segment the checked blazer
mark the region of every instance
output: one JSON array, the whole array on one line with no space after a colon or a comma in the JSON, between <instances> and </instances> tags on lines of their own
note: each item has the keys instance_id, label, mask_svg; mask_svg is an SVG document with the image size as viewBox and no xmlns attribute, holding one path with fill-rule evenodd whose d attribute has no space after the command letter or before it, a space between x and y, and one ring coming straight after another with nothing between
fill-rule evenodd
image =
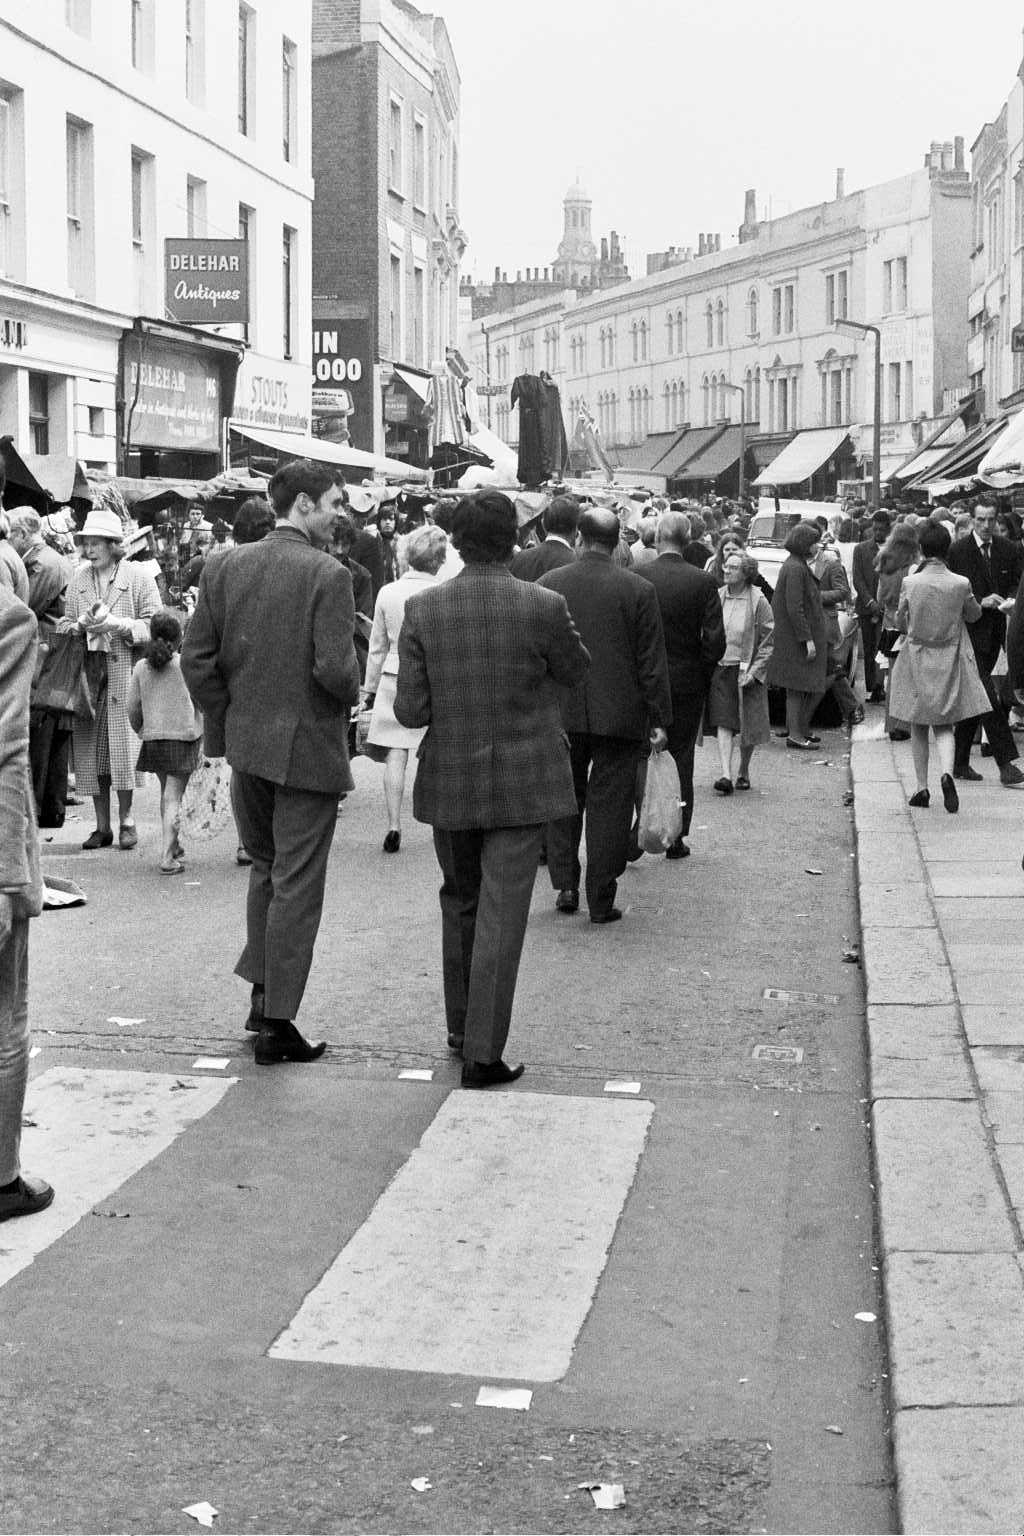
<instances>
[{"instance_id":1,"label":"checked blazer","mask_svg":"<svg viewBox=\"0 0 1024 1536\"><path fill-rule=\"evenodd\" d=\"M555 684L572 687L583 679L590 661L562 597L515 578L505 565L468 564L453 579L409 599L399 640L399 668L394 713L402 726L429 727L418 751L419 766L412 794L416 819L450 831L535 825L574 813L576 804L568 752Z\"/></svg>"}]
</instances>

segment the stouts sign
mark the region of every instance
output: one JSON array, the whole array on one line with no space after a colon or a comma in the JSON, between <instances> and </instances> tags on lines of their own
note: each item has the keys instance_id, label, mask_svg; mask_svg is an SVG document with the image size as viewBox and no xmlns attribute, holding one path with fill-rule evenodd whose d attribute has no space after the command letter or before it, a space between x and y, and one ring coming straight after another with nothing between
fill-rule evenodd
<instances>
[{"instance_id":1,"label":"stouts sign","mask_svg":"<svg viewBox=\"0 0 1024 1536\"><path fill-rule=\"evenodd\" d=\"M243 239L166 239L165 244L165 299L167 311L176 322L214 324L247 323L249 318L248 243Z\"/></svg>"}]
</instances>

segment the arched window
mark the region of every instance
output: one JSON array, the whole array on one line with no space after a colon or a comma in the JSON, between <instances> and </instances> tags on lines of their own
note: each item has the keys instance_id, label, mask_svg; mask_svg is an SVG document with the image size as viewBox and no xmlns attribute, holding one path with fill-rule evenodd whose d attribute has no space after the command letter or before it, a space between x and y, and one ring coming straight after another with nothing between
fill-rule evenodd
<instances>
[{"instance_id":1,"label":"arched window","mask_svg":"<svg viewBox=\"0 0 1024 1536\"><path fill-rule=\"evenodd\" d=\"M745 372L744 379L744 397L746 418L749 423L756 420L754 409L754 393L753 370L748 367Z\"/></svg>"},{"instance_id":2,"label":"arched window","mask_svg":"<svg viewBox=\"0 0 1024 1536\"><path fill-rule=\"evenodd\" d=\"M683 313L682 308L676 311L676 326L677 336L676 347L678 352L682 353L684 346L684 336Z\"/></svg>"},{"instance_id":3,"label":"arched window","mask_svg":"<svg viewBox=\"0 0 1024 1536\"><path fill-rule=\"evenodd\" d=\"M712 424L718 421L720 412L719 394L718 385L718 374L712 374L710 382L710 400L711 422Z\"/></svg>"},{"instance_id":4,"label":"arched window","mask_svg":"<svg viewBox=\"0 0 1024 1536\"><path fill-rule=\"evenodd\" d=\"M609 327L608 332L609 366L614 367L616 362L615 351L615 333L613 327Z\"/></svg>"},{"instance_id":5,"label":"arched window","mask_svg":"<svg viewBox=\"0 0 1024 1536\"><path fill-rule=\"evenodd\" d=\"M705 427L711 425L710 406L710 388L708 376L704 375L702 381L703 405L703 423Z\"/></svg>"},{"instance_id":6,"label":"arched window","mask_svg":"<svg viewBox=\"0 0 1024 1536\"><path fill-rule=\"evenodd\" d=\"M617 398L615 391L611 391L609 397L609 437L611 441L616 441L618 433Z\"/></svg>"},{"instance_id":7,"label":"arched window","mask_svg":"<svg viewBox=\"0 0 1024 1536\"><path fill-rule=\"evenodd\" d=\"M706 343L709 348L714 345L714 319L713 306L709 300L705 308L706 331Z\"/></svg>"},{"instance_id":8,"label":"arched window","mask_svg":"<svg viewBox=\"0 0 1024 1536\"><path fill-rule=\"evenodd\" d=\"M674 317L670 311L666 318L667 351L671 356L675 347L675 330Z\"/></svg>"},{"instance_id":9,"label":"arched window","mask_svg":"<svg viewBox=\"0 0 1024 1536\"><path fill-rule=\"evenodd\" d=\"M717 344L720 346L724 345L725 335L725 328L724 323L725 315L723 299L719 299L717 303L716 313L717 325Z\"/></svg>"},{"instance_id":10,"label":"arched window","mask_svg":"<svg viewBox=\"0 0 1024 1536\"><path fill-rule=\"evenodd\" d=\"M680 381L678 387L678 403L676 417L676 426L681 425L686 419L686 396L684 383Z\"/></svg>"},{"instance_id":11,"label":"arched window","mask_svg":"<svg viewBox=\"0 0 1024 1536\"><path fill-rule=\"evenodd\" d=\"M644 386L643 395L643 429L645 435L650 434L652 425L651 418L651 406L652 396L650 390Z\"/></svg>"},{"instance_id":12,"label":"arched window","mask_svg":"<svg viewBox=\"0 0 1024 1536\"><path fill-rule=\"evenodd\" d=\"M645 319L640 324L639 330L640 338L640 361L646 361L648 357L648 327Z\"/></svg>"},{"instance_id":13,"label":"arched window","mask_svg":"<svg viewBox=\"0 0 1024 1536\"><path fill-rule=\"evenodd\" d=\"M638 324L634 321L631 326L632 348L632 361L637 363L639 354L638 349Z\"/></svg>"},{"instance_id":14,"label":"arched window","mask_svg":"<svg viewBox=\"0 0 1024 1536\"><path fill-rule=\"evenodd\" d=\"M755 338L758 334L758 296L756 288L752 287L748 292L747 301L747 323L748 335Z\"/></svg>"},{"instance_id":15,"label":"arched window","mask_svg":"<svg viewBox=\"0 0 1024 1536\"><path fill-rule=\"evenodd\" d=\"M754 372L754 406L753 419L760 421L761 413L761 371L759 366L756 366Z\"/></svg>"},{"instance_id":16,"label":"arched window","mask_svg":"<svg viewBox=\"0 0 1024 1536\"><path fill-rule=\"evenodd\" d=\"M674 419L673 396L667 381L663 388L664 416L664 427L666 430L674 425Z\"/></svg>"}]
</instances>

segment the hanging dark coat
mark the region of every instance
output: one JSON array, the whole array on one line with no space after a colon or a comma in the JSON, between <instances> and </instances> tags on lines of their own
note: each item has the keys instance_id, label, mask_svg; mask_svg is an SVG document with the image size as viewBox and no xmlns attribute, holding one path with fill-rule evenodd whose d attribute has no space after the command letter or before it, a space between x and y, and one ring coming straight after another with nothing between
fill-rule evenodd
<instances>
[{"instance_id":1,"label":"hanging dark coat","mask_svg":"<svg viewBox=\"0 0 1024 1536\"><path fill-rule=\"evenodd\" d=\"M537 376L525 374L516 377L511 388L511 404L519 407L518 479L523 486L530 488L542 484L548 477L548 469L545 457L543 420L547 406L545 387Z\"/></svg>"}]
</instances>

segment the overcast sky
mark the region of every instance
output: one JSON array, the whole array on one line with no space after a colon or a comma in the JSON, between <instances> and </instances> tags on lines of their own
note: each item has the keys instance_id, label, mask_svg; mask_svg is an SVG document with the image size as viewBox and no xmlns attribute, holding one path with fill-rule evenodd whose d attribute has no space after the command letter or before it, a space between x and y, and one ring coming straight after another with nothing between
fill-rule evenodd
<instances>
[{"instance_id":1,"label":"overcast sky","mask_svg":"<svg viewBox=\"0 0 1024 1536\"><path fill-rule=\"evenodd\" d=\"M836 167L845 167L847 192L904 174L921 165L931 140L965 139L968 168L971 143L1007 98L1021 60L1024 7L1016 0L853 0L834 6L819 0L602 0L417 0L446 19L462 78L460 219L471 240L463 270L487 280L498 263L506 270L551 264L560 238L564 192L579 173L592 199L595 239L615 227L639 275L644 253L674 244L697 246L699 231L719 232L727 247L742 220L745 188L756 188L758 216L781 213L834 197Z\"/></svg>"}]
</instances>

